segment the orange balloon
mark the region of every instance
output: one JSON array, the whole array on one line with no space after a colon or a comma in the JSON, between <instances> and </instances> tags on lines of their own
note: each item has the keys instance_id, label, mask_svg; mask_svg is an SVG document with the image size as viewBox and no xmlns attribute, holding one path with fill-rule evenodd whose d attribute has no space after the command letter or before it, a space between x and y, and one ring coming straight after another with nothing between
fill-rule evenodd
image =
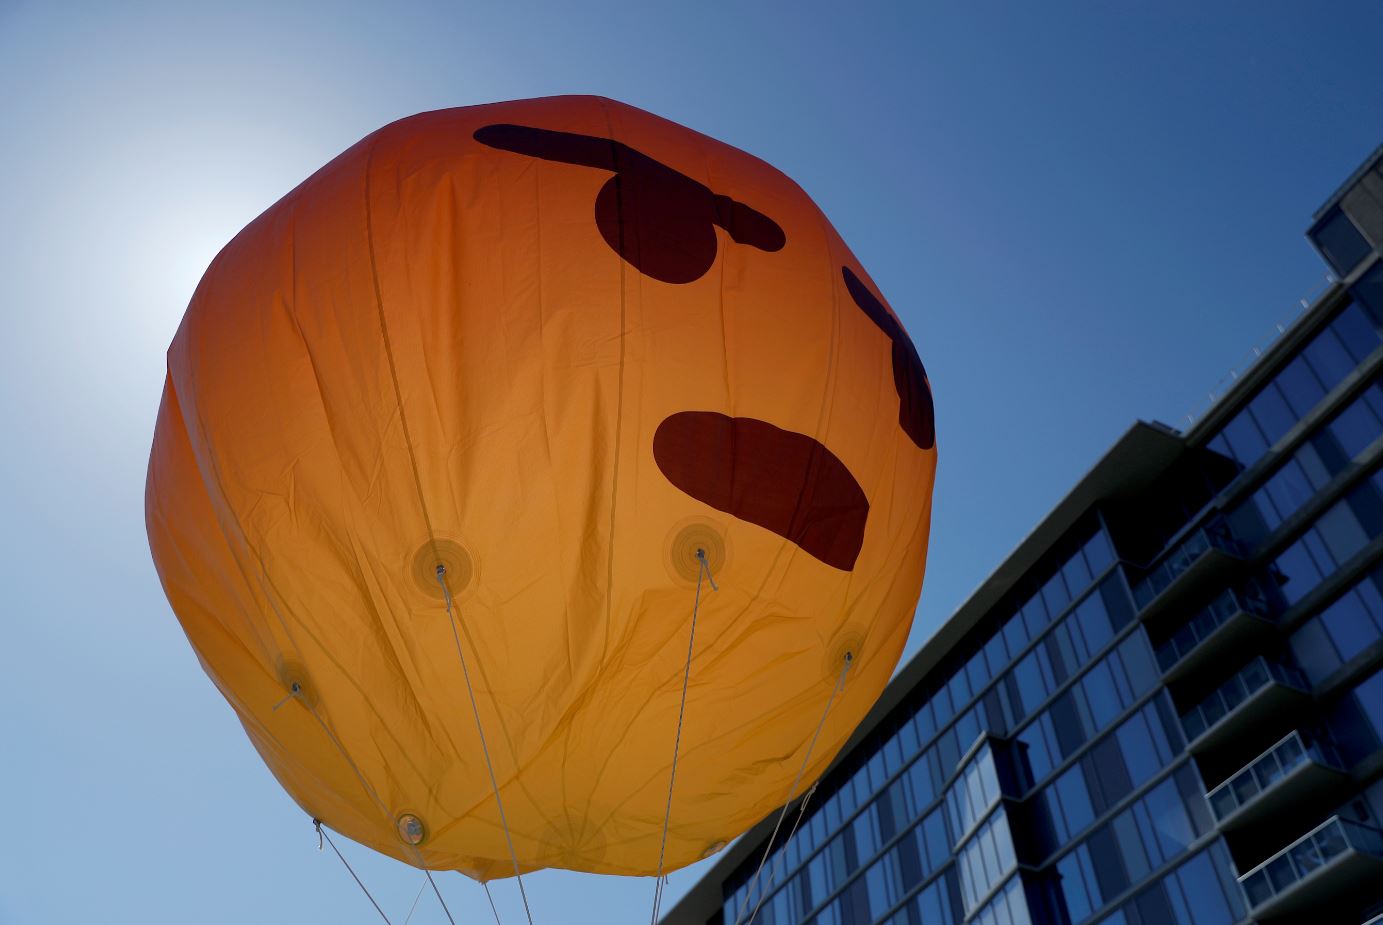
<instances>
[{"instance_id":1,"label":"orange balloon","mask_svg":"<svg viewBox=\"0 0 1383 925\"><path fill-rule=\"evenodd\" d=\"M797 790L821 774L888 681L904 646L923 577L936 458L930 389L914 347L850 251L804 192L774 168L736 149L634 108L594 97L561 97L422 113L382 128L326 165L240 232L207 269L172 344L147 479L147 533L165 591L196 653L278 781L307 812L361 843L413 864L489 879L514 873L467 687L468 675L519 865L644 875L656 872L694 605L699 600L666 853L668 871L707 856L785 801L831 694L845 675Z\"/></svg>"}]
</instances>

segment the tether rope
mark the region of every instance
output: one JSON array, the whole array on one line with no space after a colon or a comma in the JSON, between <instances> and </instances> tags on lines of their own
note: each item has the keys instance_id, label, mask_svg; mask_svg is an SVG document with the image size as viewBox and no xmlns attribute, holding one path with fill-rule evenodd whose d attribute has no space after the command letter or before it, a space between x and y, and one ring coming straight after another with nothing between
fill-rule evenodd
<instances>
[{"instance_id":1,"label":"tether rope","mask_svg":"<svg viewBox=\"0 0 1383 925\"><path fill-rule=\"evenodd\" d=\"M489 903L497 925L501 925L499 915L487 882L483 882L482 885Z\"/></svg>"},{"instance_id":2,"label":"tether rope","mask_svg":"<svg viewBox=\"0 0 1383 925\"><path fill-rule=\"evenodd\" d=\"M474 716L484 759L486 763L501 822L529 925L534 924L511 834L507 822L500 791L488 748L482 722L462 646L451 594L445 578L446 570L445 565L439 563L436 568L437 580L443 591L447 612Z\"/></svg>"},{"instance_id":3,"label":"tether rope","mask_svg":"<svg viewBox=\"0 0 1383 925\"><path fill-rule=\"evenodd\" d=\"M301 685L297 682L293 682L290 697L298 700L311 714L338 750L347 764L355 774L364 791L371 797L384 815L388 817L388 810L376 791L368 782L335 733L319 713L314 705L305 697ZM408 846L431 882L431 872L424 866L421 853L413 845ZM454 921L448 907L434 883L433 888L448 918L454 925ZM315 818L313 820L319 835L319 841L325 834L321 821ZM332 850L336 851L334 843ZM342 856L337 850L338 857ZM360 885L364 891L364 884ZM376 910L380 909L376 903ZM365 894L369 896L368 889ZM360 883L358 876L356 881Z\"/></svg>"},{"instance_id":4,"label":"tether rope","mask_svg":"<svg viewBox=\"0 0 1383 925\"><path fill-rule=\"evenodd\" d=\"M765 896L773 889L777 874L785 860L785 851L779 851L774 864L770 869L770 875L762 890L753 912L750 917L748 925L752 925ZM790 844L804 818L807 805L816 791L819 781L811 786L800 802L798 813L784 843L784 848Z\"/></svg>"},{"instance_id":5,"label":"tether rope","mask_svg":"<svg viewBox=\"0 0 1383 925\"><path fill-rule=\"evenodd\" d=\"M795 792L808 763L811 754L827 719L831 707L844 685L845 680L853 661L853 653L846 652L840 674L830 696L827 701L821 717L809 743L801 764L788 792L789 796L778 817L750 886L737 913L734 925L739 925L747 908L750 898L758 888L760 875L771 851L783 821L792 803L791 795ZM752 922L764 898L760 896L746 925Z\"/></svg>"},{"instance_id":6,"label":"tether rope","mask_svg":"<svg viewBox=\"0 0 1383 925\"><path fill-rule=\"evenodd\" d=\"M448 920L451 925L455 925L455 921L439 891L439 890L430 870L425 869L425 873L428 883L431 884L433 890L443 908Z\"/></svg>"},{"instance_id":7,"label":"tether rope","mask_svg":"<svg viewBox=\"0 0 1383 925\"><path fill-rule=\"evenodd\" d=\"M695 555L698 560L698 576L690 627L689 638L669 782L667 802L661 837L658 869L655 881L654 900L650 925L656 925L659 913L665 881L663 874L666 841L669 827L674 785L680 746L694 645L695 632L703 577L708 580L713 590L718 590L710 571L705 549L698 548Z\"/></svg>"},{"instance_id":8,"label":"tether rope","mask_svg":"<svg viewBox=\"0 0 1383 925\"><path fill-rule=\"evenodd\" d=\"M426 879L420 886L418 891L415 895L415 898L405 919L402 925L409 925L409 924L423 892L427 886Z\"/></svg>"},{"instance_id":9,"label":"tether rope","mask_svg":"<svg viewBox=\"0 0 1383 925\"><path fill-rule=\"evenodd\" d=\"M323 827L321 821L314 818L313 823L320 838L324 838L327 843L346 868L360 888L365 894L380 916L388 925L392 925L388 917L339 850L327 831Z\"/></svg>"}]
</instances>

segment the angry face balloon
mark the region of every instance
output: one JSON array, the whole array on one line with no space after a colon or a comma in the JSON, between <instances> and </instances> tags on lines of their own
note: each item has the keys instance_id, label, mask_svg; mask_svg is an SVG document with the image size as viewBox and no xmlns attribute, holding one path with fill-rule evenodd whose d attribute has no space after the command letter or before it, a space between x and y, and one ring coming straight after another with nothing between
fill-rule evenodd
<instances>
[{"instance_id":1,"label":"angry face balloon","mask_svg":"<svg viewBox=\"0 0 1383 925\"><path fill-rule=\"evenodd\" d=\"M481 880L513 873L500 804L519 866L649 875L657 869L679 713L684 715L666 847L666 870L702 859L785 801L805 759L799 790L821 773L882 690L902 652L923 577L936 458L930 385L912 342L856 259L805 193L774 168L732 147L626 105L577 96L422 113L380 129L322 168L236 235L206 271L172 344L147 481L147 530L164 589L195 651L277 780L306 811L360 842L421 867L460 870Z\"/></svg>"}]
</instances>

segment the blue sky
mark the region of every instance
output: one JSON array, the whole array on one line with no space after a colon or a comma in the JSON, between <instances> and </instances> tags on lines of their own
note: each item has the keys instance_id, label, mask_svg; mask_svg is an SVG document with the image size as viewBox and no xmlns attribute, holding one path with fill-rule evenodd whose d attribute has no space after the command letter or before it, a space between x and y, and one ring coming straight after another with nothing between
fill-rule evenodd
<instances>
[{"instance_id":1,"label":"blue sky","mask_svg":"<svg viewBox=\"0 0 1383 925\"><path fill-rule=\"evenodd\" d=\"M653 111L757 154L794 177L822 206L909 327L934 383L941 455L929 572L909 650L913 652L1135 417L1176 423L1322 281L1325 268L1301 236L1312 211L1383 138L1382 7L1373 2L771 3L471 3L312 7L305 4L54 4L0 0L0 278L5 279L0 344L0 790L9 799L0 851L0 922L369 922L376 915L264 768L189 649L159 589L142 528L144 471L168 342L202 269L239 228L324 162L382 123L420 110L566 92L598 92ZM647 919L652 882L548 872L526 879L539 923L638 922ZM344 842L343 849L398 923L422 880L416 872ZM459 923L489 920L481 888L453 874L439 880ZM512 882L494 885L505 923L522 921ZM691 871L673 874L666 909L697 877ZM446 921L426 896L412 921Z\"/></svg>"}]
</instances>

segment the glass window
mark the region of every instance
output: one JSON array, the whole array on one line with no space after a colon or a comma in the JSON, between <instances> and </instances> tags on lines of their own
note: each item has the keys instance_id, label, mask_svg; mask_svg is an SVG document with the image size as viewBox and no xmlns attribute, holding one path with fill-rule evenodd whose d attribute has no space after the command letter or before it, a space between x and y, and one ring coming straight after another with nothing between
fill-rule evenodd
<instances>
[{"instance_id":1,"label":"glass window","mask_svg":"<svg viewBox=\"0 0 1383 925\"><path fill-rule=\"evenodd\" d=\"M1104 729L1121 711L1125 702L1117 695L1110 669L1110 659L1099 661L1084 677L1082 684L1094 721L1094 729Z\"/></svg>"},{"instance_id":2,"label":"glass window","mask_svg":"<svg viewBox=\"0 0 1383 925\"><path fill-rule=\"evenodd\" d=\"M1336 503L1317 520L1316 531L1331 554L1336 565L1347 560L1367 544L1369 536L1356 514L1352 504L1345 503Z\"/></svg>"},{"instance_id":3,"label":"glass window","mask_svg":"<svg viewBox=\"0 0 1383 925\"><path fill-rule=\"evenodd\" d=\"M936 724L932 706L930 700L921 705L914 717L914 722L917 728L918 737L920 742L925 743L929 742L936 733Z\"/></svg>"},{"instance_id":4,"label":"glass window","mask_svg":"<svg viewBox=\"0 0 1383 925\"><path fill-rule=\"evenodd\" d=\"M1164 758L1159 755L1154 736L1149 732L1146 711L1140 711L1119 727L1115 734L1122 755L1133 785L1136 786L1156 774L1164 766Z\"/></svg>"},{"instance_id":5,"label":"glass window","mask_svg":"<svg viewBox=\"0 0 1383 925\"><path fill-rule=\"evenodd\" d=\"M1006 647L1010 656L1016 656L1026 644L1029 637L1021 614L1015 614L1004 624L1003 635Z\"/></svg>"},{"instance_id":6,"label":"glass window","mask_svg":"<svg viewBox=\"0 0 1383 925\"><path fill-rule=\"evenodd\" d=\"M1319 618L1329 635L1341 660L1346 662L1378 640L1379 633L1361 599L1352 591L1344 595L1320 614Z\"/></svg>"},{"instance_id":7,"label":"glass window","mask_svg":"<svg viewBox=\"0 0 1383 925\"><path fill-rule=\"evenodd\" d=\"M1383 388L1376 381L1358 398L1336 416L1329 425L1326 432L1338 443L1344 460L1352 460L1383 434L1383 428L1372 402L1376 395L1383 395Z\"/></svg>"},{"instance_id":8,"label":"glass window","mask_svg":"<svg viewBox=\"0 0 1383 925\"><path fill-rule=\"evenodd\" d=\"M1304 417L1324 397L1325 389L1302 355L1298 355L1279 372L1276 380L1294 414L1299 418Z\"/></svg>"},{"instance_id":9,"label":"glass window","mask_svg":"<svg viewBox=\"0 0 1383 925\"><path fill-rule=\"evenodd\" d=\"M1285 519L1293 514L1315 494L1315 490L1308 480L1300 465L1294 460L1289 460L1265 485L1262 491L1270 501L1276 517L1271 518L1264 512L1269 528L1274 529ZM1260 510L1266 506L1260 503Z\"/></svg>"},{"instance_id":10,"label":"glass window","mask_svg":"<svg viewBox=\"0 0 1383 925\"><path fill-rule=\"evenodd\" d=\"M1050 717L1056 736L1056 742L1060 753L1063 757L1071 755L1087 740L1087 728L1082 721L1083 710L1079 710L1076 703L1079 687L1077 686L1064 692L1053 701L1047 712Z\"/></svg>"},{"instance_id":11,"label":"glass window","mask_svg":"<svg viewBox=\"0 0 1383 925\"><path fill-rule=\"evenodd\" d=\"M1274 383L1269 383L1250 403L1249 408L1257 421L1266 441L1270 445L1275 444L1296 422L1299 416L1292 411Z\"/></svg>"},{"instance_id":12,"label":"glass window","mask_svg":"<svg viewBox=\"0 0 1383 925\"><path fill-rule=\"evenodd\" d=\"M1062 567L1062 573L1067 586L1073 595L1078 594L1090 584L1092 577L1087 564L1081 552L1077 550Z\"/></svg>"},{"instance_id":13,"label":"glass window","mask_svg":"<svg viewBox=\"0 0 1383 925\"><path fill-rule=\"evenodd\" d=\"M925 853L929 870L937 870L950 858L951 840L947 831L944 813L940 806L924 819L918 831L924 837Z\"/></svg>"},{"instance_id":14,"label":"glass window","mask_svg":"<svg viewBox=\"0 0 1383 925\"><path fill-rule=\"evenodd\" d=\"M1117 650L1134 697L1140 696L1154 685L1159 679L1158 669L1143 631L1139 628L1121 643Z\"/></svg>"},{"instance_id":15,"label":"glass window","mask_svg":"<svg viewBox=\"0 0 1383 925\"><path fill-rule=\"evenodd\" d=\"M1340 276L1347 276L1371 252L1371 247L1355 225L1343 211L1337 206L1327 211L1309 233L1311 239L1325 258Z\"/></svg>"},{"instance_id":16,"label":"glass window","mask_svg":"<svg viewBox=\"0 0 1383 925\"><path fill-rule=\"evenodd\" d=\"M1028 637L1032 638L1039 634L1050 619L1040 594L1035 594L1022 606L1021 611L1027 630Z\"/></svg>"},{"instance_id":17,"label":"glass window","mask_svg":"<svg viewBox=\"0 0 1383 925\"><path fill-rule=\"evenodd\" d=\"M982 649L969 659L966 664L966 672L972 696L978 695L988 683L990 677L989 670L985 662L985 654Z\"/></svg>"},{"instance_id":18,"label":"glass window","mask_svg":"<svg viewBox=\"0 0 1383 925\"><path fill-rule=\"evenodd\" d=\"M1358 280L1351 290L1351 294L1356 300L1367 308L1376 332L1383 326L1383 266L1376 266Z\"/></svg>"},{"instance_id":19,"label":"glass window","mask_svg":"<svg viewBox=\"0 0 1383 925\"><path fill-rule=\"evenodd\" d=\"M1356 363L1340 342L1333 324L1319 333L1303 350L1304 355L1327 390L1331 389L1352 372Z\"/></svg>"},{"instance_id":20,"label":"glass window","mask_svg":"<svg viewBox=\"0 0 1383 925\"><path fill-rule=\"evenodd\" d=\"M1116 631L1127 625L1133 618L1133 608L1122 575L1116 571L1103 581L1099 587L1101 599L1111 626Z\"/></svg>"},{"instance_id":21,"label":"glass window","mask_svg":"<svg viewBox=\"0 0 1383 925\"><path fill-rule=\"evenodd\" d=\"M1355 687L1354 696L1379 739L1383 739L1383 671L1379 671Z\"/></svg>"},{"instance_id":22,"label":"glass window","mask_svg":"<svg viewBox=\"0 0 1383 925\"><path fill-rule=\"evenodd\" d=\"M1076 611L1077 618L1087 649L1087 657L1103 649L1113 637L1113 628L1101 594L1093 592L1080 604Z\"/></svg>"},{"instance_id":23,"label":"glass window","mask_svg":"<svg viewBox=\"0 0 1383 925\"><path fill-rule=\"evenodd\" d=\"M1237 918L1231 911L1219 884L1216 872L1207 853L1202 852L1181 866L1166 882L1170 892L1179 892L1189 916L1183 920L1179 920L1179 925L1227 925Z\"/></svg>"},{"instance_id":24,"label":"glass window","mask_svg":"<svg viewBox=\"0 0 1383 925\"><path fill-rule=\"evenodd\" d=\"M1246 408L1233 418L1225 427L1223 435L1235 458L1245 467L1250 466L1266 452L1268 445L1249 412Z\"/></svg>"},{"instance_id":25,"label":"glass window","mask_svg":"<svg viewBox=\"0 0 1383 925\"><path fill-rule=\"evenodd\" d=\"M1009 656L1005 646L1005 640L1002 634L996 631L994 635L988 640L984 648L984 657L991 675L998 675L1007 664Z\"/></svg>"},{"instance_id":26,"label":"glass window","mask_svg":"<svg viewBox=\"0 0 1383 925\"><path fill-rule=\"evenodd\" d=\"M1306 547L1304 540L1299 540L1284 551L1273 563L1273 569L1279 589L1288 603L1294 603L1302 598L1308 591L1316 586L1324 575Z\"/></svg>"},{"instance_id":27,"label":"glass window","mask_svg":"<svg viewBox=\"0 0 1383 925\"><path fill-rule=\"evenodd\" d=\"M1095 817L1081 768L1077 765L1070 768L1056 779L1053 786L1059 798L1067 827L1072 834L1082 831Z\"/></svg>"},{"instance_id":28,"label":"glass window","mask_svg":"<svg viewBox=\"0 0 1383 925\"><path fill-rule=\"evenodd\" d=\"M1297 663L1313 683L1318 683L1327 677L1341 666L1342 662L1320 620L1312 619L1298 629L1290 638L1289 645Z\"/></svg>"},{"instance_id":29,"label":"glass window","mask_svg":"<svg viewBox=\"0 0 1383 925\"><path fill-rule=\"evenodd\" d=\"M1091 834L1087 842L1094 872L1100 893L1105 896L1112 896L1120 893L1131 884L1121 861L1120 853L1112 831L1110 827L1103 827Z\"/></svg>"},{"instance_id":30,"label":"glass window","mask_svg":"<svg viewBox=\"0 0 1383 925\"><path fill-rule=\"evenodd\" d=\"M1019 698L1025 714L1031 714L1045 699L1049 692L1039 658L1045 659L1045 650L1039 646L1017 663L1013 671L1013 676L1017 683Z\"/></svg>"},{"instance_id":31,"label":"glass window","mask_svg":"<svg viewBox=\"0 0 1383 925\"><path fill-rule=\"evenodd\" d=\"M1366 310L1357 303L1352 303L1343 310L1331 324L1344 347L1356 363L1361 363L1379 345L1380 333ZM1371 277L1383 278L1376 270L1366 275L1365 280ZM1369 284L1362 280L1355 288L1356 292Z\"/></svg>"},{"instance_id":32,"label":"glass window","mask_svg":"<svg viewBox=\"0 0 1383 925\"><path fill-rule=\"evenodd\" d=\"M1106 534L1102 529L1097 531L1084 547L1084 553L1092 575L1099 576L1113 561L1113 552Z\"/></svg>"},{"instance_id":33,"label":"glass window","mask_svg":"<svg viewBox=\"0 0 1383 925\"><path fill-rule=\"evenodd\" d=\"M1151 791L1144 799L1154 831L1161 860L1165 860L1181 852L1194 841L1195 836L1191 822L1178 792L1175 780L1169 777Z\"/></svg>"},{"instance_id":34,"label":"glass window","mask_svg":"<svg viewBox=\"0 0 1383 925\"><path fill-rule=\"evenodd\" d=\"M1087 888L1081 867L1081 855L1087 850L1083 844L1075 851L1070 853L1060 860L1056 866L1059 885L1071 923L1082 922L1091 915L1098 903L1098 899L1093 901Z\"/></svg>"},{"instance_id":35,"label":"glass window","mask_svg":"<svg viewBox=\"0 0 1383 925\"><path fill-rule=\"evenodd\" d=\"M1116 737L1106 737L1098 742L1081 761L1087 771L1086 780L1088 788L1093 797L1098 811L1102 812L1132 791L1133 784L1125 764L1119 741ZM1134 720L1139 718L1136 714Z\"/></svg>"},{"instance_id":36,"label":"glass window","mask_svg":"<svg viewBox=\"0 0 1383 925\"><path fill-rule=\"evenodd\" d=\"M1057 572L1051 576L1043 586L1041 593L1048 614L1055 617L1069 602L1071 598L1071 592L1067 587L1061 573Z\"/></svg>"},{"instance_id":37,"label":"glass window","mask_svg":"<svg viewBox=\"0 0 1383 925\"><path fill-rule=\"evenodd\" d=\"M963 668L952 675L947 685L951 701L957 710L964 706L971 698L971 690L966 673Z\"/></svg>"},{"instance_id":38,"label":"glass window","mask_svg":"<svg viewBox=\"0 0 1383 925\"><path fill-rule=\"evenodd\" d=\"M1142 881L1152 869L1152 865L1148 857L1132 811L1126 811L1116 816L1110 826L1120 855L1130 878L1134 882Z\"/></svg>"}]
</instances>

